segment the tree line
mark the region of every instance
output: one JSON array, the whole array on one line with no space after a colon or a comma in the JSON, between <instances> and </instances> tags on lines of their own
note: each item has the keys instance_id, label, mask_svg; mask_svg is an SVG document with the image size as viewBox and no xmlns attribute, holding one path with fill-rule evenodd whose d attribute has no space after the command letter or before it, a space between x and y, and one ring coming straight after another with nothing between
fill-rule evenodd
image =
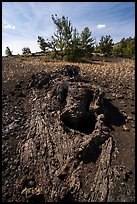
<instances>
[{"instance_id":1,"label":"tree line","mask_svg":"<svg viewBox=\"0 0 137 204\"><path fill-rule=\"evenodd\" d=\"M92 33L88 27L85 27L81 33L79 33L77 29L73 27L71 23L68 19L68 17L63 16L60 18L55 14L56 15L52 15L52 20L56 27L56 32L52 35L50 39L45 40L42 36L38 36L37 42L39 46L43 53L46 53L50 58L63 60L72 61L78 60L84 57L87 58L91 58L93 53L101 53L106 57L114 56L115 57L124 57L134 59L135 57L135 38L130 37L126 39L124 38L119 42L117 46L114 45L113 40L110 35L102 36L98 44L99 45L95 45L95 40L92 36ZM21 50L23 55L27 54L31 54L31 51L29 47L25 47ZM9 47L7 47L5 52L7 56L11 56L12 52Z\"/></svg>"}]
</instances>

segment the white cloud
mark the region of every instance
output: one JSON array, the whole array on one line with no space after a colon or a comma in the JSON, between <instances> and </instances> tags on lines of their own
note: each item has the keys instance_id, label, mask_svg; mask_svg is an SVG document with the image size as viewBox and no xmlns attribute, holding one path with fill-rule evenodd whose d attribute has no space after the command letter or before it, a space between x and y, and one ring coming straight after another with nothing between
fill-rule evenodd
<instances>
[{"instance_id":1,"label":"white cloud","mask_svg":"<svg viewBox=\"0 0 137 204\"><path fill-rule=\"evenodd\" d=\"M98 29L102 29L106 27L106 25L104 24L98 24L97 27Z\"/></svg>"},{"instance_id":2,"label":"white cloud","mask_svg":"<svg viewBox=\"0 0 137 204\"><path fill-rule=\"evenodd\" d=\"M6 29L15 29L15 26L13 25L7 24L9 25L6 25L2 26Z\"/></svg>"},{"instance_id":3,"label":"white cloud","mask_svg":"<svg viewBox=\"0 0 137 204\"><path fill-rule=\"evenodd\" d=\"M7 23L4 21L3 24L3 28L8 29L15 29L15 26Z\"/></svg>"}]
</instances>

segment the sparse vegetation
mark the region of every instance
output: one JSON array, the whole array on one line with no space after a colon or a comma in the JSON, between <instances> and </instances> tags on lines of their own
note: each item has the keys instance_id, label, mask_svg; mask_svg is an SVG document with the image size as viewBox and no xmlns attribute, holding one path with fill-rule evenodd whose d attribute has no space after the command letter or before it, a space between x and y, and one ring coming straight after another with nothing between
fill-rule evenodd
<instances>
[{"instance_id":1,"label":"sparse vegetation","mask_svg":"<svg viewBox=\"0 0 137 204\"><path fill-rule=\"evenodd\" d=\"M22 53L23 55L27 54L31 54L31 51L29 47L25 47L22 49Z\"/></svg>"},{"instance_id":2,"label":"sparse vegetation","mask_svg":"<svg viewBox=\"0 0 137 204\"><path fill-rule=\"evenodd\" d=\"M6 48L5 52L6 56L12 56L12 52L9 47L6 47Z\"/></svg>"},{"instance_id":3,"label":"sparse vegetation","mask_svg":"<svg viewBox=\"0 0 137 204\"><path fill-rule=\"evenodd\" d=\"M120 27L125 28L123 33L126 35L126 30L125 23L129 17L132 17L128 24L132 27L133 13L129 13L129 16L115 19L116 15L118 16L134 8L122 4L110 5L103 4L99 10L95 9L97 4L91 6L85 3L83 15L76 15L81 9L79 4L67 4L67 10L70 14L75 12L73 16L74 22L84 26L79 30L73 27L68 17L62 16L52 15L51 21L55 27L54 33L47 40L44 36L48 36L48 31L52 29L47 21L49 14L57 4L46 4L48 3L38 5L33 3L29 5L22 4L23 9L22 14L27 12L31 15L26 16L27 24L23 20L26 18L18 18L20 10L16 4L11 12L9 12L9 5L4 5L4 9L9 15L4 17L2 24L4 39L3 45L8 42L4 49L7 56L2 56L2 162L2 202L98 202L135 202L135 59L135 38L123 38L119 43L114 43L112 38L107 32L109 27L111 34L115 30L112 30ZM94 25L94 29L99 37L96 41L92 35L91 28L82 23L90 21L89 25ZM14 48L18 54L14 55L9 47L13 44L14 42ZM8 16L13 16L14 13L14 21L8 19ZM119 31L116 30L114 37L118 37ZM26 45L22 45L19 52L18 47L26 41ZM34 52L36 44L39 52ZM63 11L65 13L64 5L61 4ZM26 34L24 26L28 29ZM18 26L22 24L22 29ZM46 14L44 11L46 5ZM100 20L103 14L103 20ZM8 38L10 33L11 39ZM32 45L32 47L26 47Z\"/></svg>"},{"instance_id":4,"label":"sparse vegetation","mask_svg":"<svg viewBox=\"0 0 137 204\"><path fill-rule=\"evenodd\" d=\"M124 38L117 44L114 46L113 51L113 56L117 57L121 57L126 58L135 59L135 38L132 38L130 37L126 39Z\"/></svg>"},{"instance_id":5,"label":"sparse vegetation","mask_svg":"<svg viewBox=\"0 0 137 204\"><path fill-rule=\"evenodd\" d=\"M131 59L135 59L135 36L134 38L130 37L126 39L124 38L118 43L114 44L112 37L110 35L102 36L98 44L94 42L96 40L92 37L92 33L88 27L85 27L81 33L79 33L77 29L73 27L68 17L63 16L59 18L56 13L55 15L52 15L52 20L56 27L56 32L52 35L50 39L45 40L42 36L38 36L38 38L37 43L38 43L41 50L42 50L41 54L46 56L48 60L52 59L56 60L73 61L82 61L82 59L87 60L86 61L90 60L94 52L94 55L102 57L103 61L107 61L110 56L117 57L127 58ZM25 55L31 54L30 48L26 47L25 46L22 50L22 54ZM5 52L7 56L12 56L12 52L9 47L7 47ZM35 53L33 53L34 57Z\"/></svg>"}]
</instances>

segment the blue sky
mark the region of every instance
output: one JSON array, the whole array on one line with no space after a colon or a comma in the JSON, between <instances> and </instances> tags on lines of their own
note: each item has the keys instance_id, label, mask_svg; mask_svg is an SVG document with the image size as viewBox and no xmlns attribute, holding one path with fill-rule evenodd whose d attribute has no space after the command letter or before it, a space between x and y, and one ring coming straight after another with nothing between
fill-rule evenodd
<instances>
[{"instance_id":1,"label":"blue sky","mask_svg":"<svg viewBox=\"0 0 137 204\"><path fill-rule=\"evenodd\" d=\"M4 55L6 47L9 46L13 53L14 54L22 53L22 47L29 47L32 52L40 51L39 46L37 43L38 34L46 39L50 39L51 35L56 32L56 28L51 18L52 14L57 14L59 18L64 15L68 17L74 27L76 27L79 33L84 29L84 27L88 26L92 32L92 36L95 38L97 43L98 43L102 35L111 35L114 42L118 42L124 37L135 37L135 2L2 2L2 54Z\"/></svg>"}]
</instances>

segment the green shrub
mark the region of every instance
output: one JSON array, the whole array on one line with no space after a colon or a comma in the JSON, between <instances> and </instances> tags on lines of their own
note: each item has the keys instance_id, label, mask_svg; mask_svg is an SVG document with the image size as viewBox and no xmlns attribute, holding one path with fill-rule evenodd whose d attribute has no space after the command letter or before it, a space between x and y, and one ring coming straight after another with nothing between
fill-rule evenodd
<instances>
[{"instance_id":1,"label":"green shrub","mask_svg":"<svg viewBox=\"0 0 137 204\"><path fill-rule=\"evenodd\" d=\"M135 59L135 38L126 38L128 39L123 38L119 43L119 45L117 45L117 46L113 48L113 56L117 57L121 57L126 58Z\"/></svg>"},{"instance_id":2,"label":"green shrub","mask_svg":"<svg viewBox=\"0 0 137 204\"><path fill-rule=\"evenodd\" d=\"M84 55L83 50L79 48L74 48L76 49L67 49L63 51L63 60L70 61L79 61Z\"/></svg>"},{"instance_id":3,"label":"green shrub","mask_svg":"<svg viewBox=\"0 0 137 204\"><path fill-rule=\"evenodd\" d=\"M25 55L31 54L30 48L28 47L24 47L22 50L22 54Z\"/></svg>"},{"instance_id":4,"label":"green shrub","mask_svg":"<svg viewBox=\"0 0 137 204\"><path fill-rule=\"evenodd\" d=\"M56 53L53 51L51 51L49 55L49 58L54 59L56 58Z\"/></svg>"}]
</instances>

